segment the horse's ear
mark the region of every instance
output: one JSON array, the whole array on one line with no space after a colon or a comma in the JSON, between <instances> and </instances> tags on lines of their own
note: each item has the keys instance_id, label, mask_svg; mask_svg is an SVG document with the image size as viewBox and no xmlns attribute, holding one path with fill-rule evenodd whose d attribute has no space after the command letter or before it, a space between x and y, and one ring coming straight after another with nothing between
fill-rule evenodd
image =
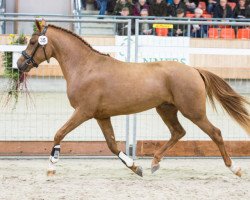
<instances>
[{"instance_id":1,"label":"horse's ear","mask_svg":"<svg viewBox=\"0 0 250 200\"><path fill-rule=\"evenodd\" d=\"M41 25L43 29L46 25L46 21L43 19L42 18Z\"/></svg>"},{"instance_id":2,"label":"horse's ear","mask_svg":"<svg viewBox=\"0 0 250 200\"><path fill-rule=\"evenodd\" d=\"M42 27L39 20L37 19L36 18L35 23L37 28L40 33L42 29Z\"/></svg>"}]
</instances>

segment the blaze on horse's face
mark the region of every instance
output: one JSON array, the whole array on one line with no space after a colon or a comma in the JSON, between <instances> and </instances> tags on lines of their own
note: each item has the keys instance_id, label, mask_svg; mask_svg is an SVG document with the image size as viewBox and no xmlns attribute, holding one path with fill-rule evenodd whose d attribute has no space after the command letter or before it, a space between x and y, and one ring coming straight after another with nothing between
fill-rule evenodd
<instances>
[{"instance_id":1,"label":"blaze on horse's face","mask_svg":"<svg viewBox=\"0 0 250 200\"><path fill-rule=\"evenodd\" d=\"M49 40L44 46L38 43L39 37L43 32L45 25L45 21L43 20L41 24L36 20L36 24L38 31L32 34L32 36L27 47L20 57L17 62L18 69L23 72L28 72L34 67L38 67L39 64L47 59L51 58L52 52L49 44Z\"/></svg>"}]
</instances>

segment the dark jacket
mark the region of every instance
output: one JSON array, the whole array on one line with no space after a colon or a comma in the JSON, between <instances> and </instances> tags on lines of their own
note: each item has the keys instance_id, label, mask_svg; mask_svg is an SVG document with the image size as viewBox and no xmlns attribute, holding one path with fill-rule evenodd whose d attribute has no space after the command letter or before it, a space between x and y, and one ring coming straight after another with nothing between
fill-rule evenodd
<instances>
[{"instance_id":1,"label":"dark jacket","mask_svg":"<svg viewBox=\"0 0 250 200\"><path fill-rule=\"evenodd\" d=\"M228 5L226 5L226 9L225 7L226 11L225 16L222 15L224 15L224 11L222 7L219 5L217 5L214 10L213 17L214 18L232 18L233 16L233 12L230 6Z\"/></svg>"},{"instance_id":2,"label":"dark jacket","mask_svg":"<svg viewBox=\"0 0 250 200\"><path fill-rule=\"evenodd\" d=\"M156 3L156 0L150 5L149 14L152 16L169 16L169 12L167 3L164 1L166 0L164 0L159 4Z\"/></svg>"},{"instance_id":3,"label":"dark jacket","mask_svg":"<svg viewBox=\"0 0 250 200\"><path fill-rule=\"evenodd\" d=\"M250 0L246 0L245 7L246 5L246 7L250 5Z\"/></svg>"},{"instance_id":4,"label":"dark jacket","mask_svg":"<svg viewBox=\"0 0 250 200\"><path fill-rule=\"evenodd\" d=\"M250 6L249 4L246 8L245 15L246 18L250 18Z\"/></svg>"},{"instance_id":5,"label":"dark jacket","mask_svg":"<svg viewBox=\"0 0 250 200\"><path fill-rule=\"evenodd\" d=\"M234 18L240 18L241 16L241 18L246 16L246 9L244 8L245 9L240 9L240 6L238 5L234 8L233 12Z\"/></svg>"},{"instance_id":6,"label":"dark jacket","mask_svg":"<svg viewBox=\"0 0 250 200\"><path fill-rule=\"evenodd\" d=\"M145 3L142 7L139 3L136 3L133 8L133 15L136 16L140 16L140 11L143 9L147 9L149 12L149 5Z\"/></svg>"},{"instance_id":7,"label":"dark jacket","mask_svg":"<svg viewBox=\"0 0 250 200\"><path fill-rule=\"evenodd\" d=\"M174 17L178 16L177 15L177 9L183 9L185 14L186 14L186 8L187 10L185 3L181 1L179 4L174 4L174 3L170 5L170 15Z\"/></svg>"},{"instance_id":8,"label":"dark jacket","mask_svg":"<svg viewBox=\"0 0 250 200\"><path fill-rule=\"evenodd\" d=\"M113 14L116 15L120 15L120 13L124 7L127 7L129 10L129 14L132 15L133 11L133 5L131 3L127 2L124 4L123 4L119 1L118 1L115 6Z\"/></svg>"},{"instance_id":9,"label":"dark jacket","mask_svg":"<svg viewBox=\"0 0 250 200\"><path fill-rule=\"evenodd\" d=\"M189 0L189 3L195 3L196 7L198 7L199 1L204 1L202 0ZM206 2L205 0L204 2ZM207 0L207 1L208 1L209 0Z\"/></svg>"},{"instance_id":10,"label":"dark jacket","mask_svg":"<svg viewBox=\"0 0 250 200\"><path fill-rule=\"evenodd\" d=\"M116 4L116 0L108 0L107 5L107 10L108 14L112 14L114 11L115 6Z\"/></svg>"},{"instance_id":11,"label":"dark jacket","mask_svg":"<svg viewBox=\"0 0 250 200\"><path fill-rule=\"evenodd\" d=\"M228 0L228 3L236 3L237 5L238 1L239 0Z\"/></svg>"}]
</instances>

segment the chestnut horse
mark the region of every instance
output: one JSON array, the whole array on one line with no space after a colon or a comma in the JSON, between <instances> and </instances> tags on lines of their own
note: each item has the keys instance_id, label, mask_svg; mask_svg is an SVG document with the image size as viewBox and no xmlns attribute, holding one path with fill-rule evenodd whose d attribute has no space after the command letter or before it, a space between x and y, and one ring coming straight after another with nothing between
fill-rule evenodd
<instances>
[{"instance_id":1,"label":"chestnut horse","mask_svg":"<svg viewBox=\"0 0 250 200\"><path fill-rule=\"evenodd\" d=\"M206 115L206 96L208 96L213 106L215 106L214 99L218 101L234 120L236 120L250 135L250 116L245 106L250 103L233 90L223 79L212 73L204 70L196 69L180 63L171 61L167 61L147 63L128 63L119 61L94 49L80 37L72 32L53 25L46 26L44 20L40 24L36 21L38 31L33 34L26 49L22 54L17 63L19 70L27 73L31 68L36 67L42 62L52 57L54 57L59 63L67 83L67 93L71 106L75 109L73 114L69 120L56 132L54 139L54 144L49 161L51 163L47 174L55 174L54 164L58 161L60 150L60 143L67 134L84 122L92 118L96 119L105 137L109 149L123 161L125 165L138 175L142 176L142 168L136 165L132 159L118 149L112 125L110 120L111 116L124 115L144 111L155 107L158 113L171 132L171 139L155 152L151 167L152 173L159 169L159 163L163 157L166 151L173 147L186 133L177 118L177 112L180 111L183 115L194 123L212 139L218 147L226 165L234 174L241 176L241 169L233 163L226 150L221 133L220 129L216 128L208 119Z\"/></svg>"}]
</instances>

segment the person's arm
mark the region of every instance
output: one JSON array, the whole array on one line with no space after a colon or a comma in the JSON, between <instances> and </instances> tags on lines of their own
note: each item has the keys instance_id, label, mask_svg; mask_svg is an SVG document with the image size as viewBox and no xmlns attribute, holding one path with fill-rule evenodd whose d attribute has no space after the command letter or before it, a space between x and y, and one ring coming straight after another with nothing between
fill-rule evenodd
<instances>
[{"instance_id":1,"label":"person's arm","mask_svg":"<svg viewBox=\"0 0 250 200\"><path fill-rule=\"evenodd\" d=\"M227 7L227 11L228 13L227 18L233 18L234 16L233 12L230 6Z\"/></svg>"},{"instance_id":2,"label":"person's arm","mask_svg":"<svg viewBox=\"0 0 250 200\"><path fill-rule=\"evenodd\" d=\"M237 18L238 14L238 6L236 6L233 10L233 17L236 18Z\"/></svg>"},{"instance_id":3,"label":"person's arm","mask_svg":"<svg viewBox=\"0 0 250 200\"><path fill-rule=\"evenodd\" d=\"M129 11L129 15L133 15L133 4L129 3L128 5Z\"/></svg>"},{"instance_id":4,"label":"person's arm","mask_svg":"<svg viewBox=\"0 0 250 200\"><path fill-rule=\"evenodd\" d=\"M175 35L177 28L176 26L178 25L174 24L172 29L169 29L171 33L171 36L175 36Z\"/></svg>"},{"instance_id":5,"label":"person's arm","mask_svg":"<svg viewBox=\"0 0 250 200\"><path fill-rule=\"evenodd\" d=\"M209 26L207 25L202 25L202 27L203 33L207 35Z\"/></svg>"},{"instance_id":6,"label":"person's arm","mask_svg":"<svg viewBox=\"0 0 250 200\"><path fill-rule=\"evenodd\" d=\"M250 6L249 4L246 8L245 12L245 16L246 18L250 18Z\"/></svg>"},{"instance_id":7,"label":"person's arm","mask_svg":"<svg viewBox=\"0 0 250 200\"><path fill-rule=\"evenodd\" d=\"M153 33L154 28L153 30L153 24L149 24L149 29L150 27L151 31L150 35L154 34Z\"/></svg>"},{"instance_id":8,"label":"person's arm","mask_svg":"<svg viewBox=\"0 0 250 200\"><path fill-rule=\"evenodd\" d=\"M153 3L149 8L149 16L155 16L154 8Z\"/></svg>"},{"instance_id":9,"label":"person's arm","mask_svg":"<svg viewBox=\"0 0 250 200\"><path fill-rule=\"evenodd\" d=\"M199 4L199 0L193 0L193 4L194 2L197 8ZM205 1L206 3L207 5L207 0Z\"/></svg>"},{"instance_id":10,"label":"person's arm","mask_svg":"<svg viewBox=\"0 0 250 200\"><path fill-rule=\"evenodd\" d=\"M179 35L183 36L187 36L188 29L186 25L182 25L184 26L180 26L182 27L180 28L182 33Z\"/></svg>"},{"instance_id":11,"label":"person's arm","mask_svg":"<svg viewBox=\"0 0 250 200\"><path fill-rule=\"evenodd\" d=\"M148 13L150 8L149 6L150 5L146 4L145 3L144 8L148 10Z\"/></svg>"},{"instance_id":12,"label":"person's arm","mask_svg":"<svg viewBox=\"0 0 250 200\"><path fill-rule=\"evenodd\" d=\"M119 3L116 3L115 7L114 8L113 14L115 15L119 15Z\"/></svg>"},{"instance_id":13,"label":"person's arm","mask_svg":"<svg viewBox=\"0 0 250 200\"><path fill-rule=\"evenodd\" d=\"M187 8L186 4L182 2L181 5L182 10L183 8L184 14L185 16L186 14Z\"/></svg>"},{"instance_id":14,"label":"person's arm","mask_svg":"<svg viewBox=\"0 0 250 200\"><path fill-rule=\"evenodd\" d=\"M245 7L247 8L250 4L250 0L246 0Z\"/></svg>"},{"instance_id":15,"label":"person's arm","mask_svg":"<svg viewBox=\"0 0 250 200\"><path fill-rule=\"evenodd\" d=\"M167 5L166 12L166 16L172 16L172 7L169 5Z\"/></svg>"},{"instance_id":16,"label":"person's arm","mask_svg":"<svg viewBox=\"0 0 250 200\"><path fill-rule=\"evenodd\" d=\"M167 3L164 2L163 6L164 4L162 11L161 16L165 16L163 17L167 16L168 8Z\"/></svg>"},{"instance_id":17,"label":"person's arm","mask_svg":"<svg viewBox=\"0 0 250 200\"><path fill-rule=\"evenodd\" d=\"M136 6L136 3L133 8L133 16L139 16Z\"/></svg>"},{"instance_id":18,"label":"person's arm","mask_svg":"<svg viewBox=\"0 0 250 200\"><path fill-rule=\"evenodd\" d=\"M214 9L213 18L219 18L219 10L217 5Z\"/></svg>"}]
</instances>

